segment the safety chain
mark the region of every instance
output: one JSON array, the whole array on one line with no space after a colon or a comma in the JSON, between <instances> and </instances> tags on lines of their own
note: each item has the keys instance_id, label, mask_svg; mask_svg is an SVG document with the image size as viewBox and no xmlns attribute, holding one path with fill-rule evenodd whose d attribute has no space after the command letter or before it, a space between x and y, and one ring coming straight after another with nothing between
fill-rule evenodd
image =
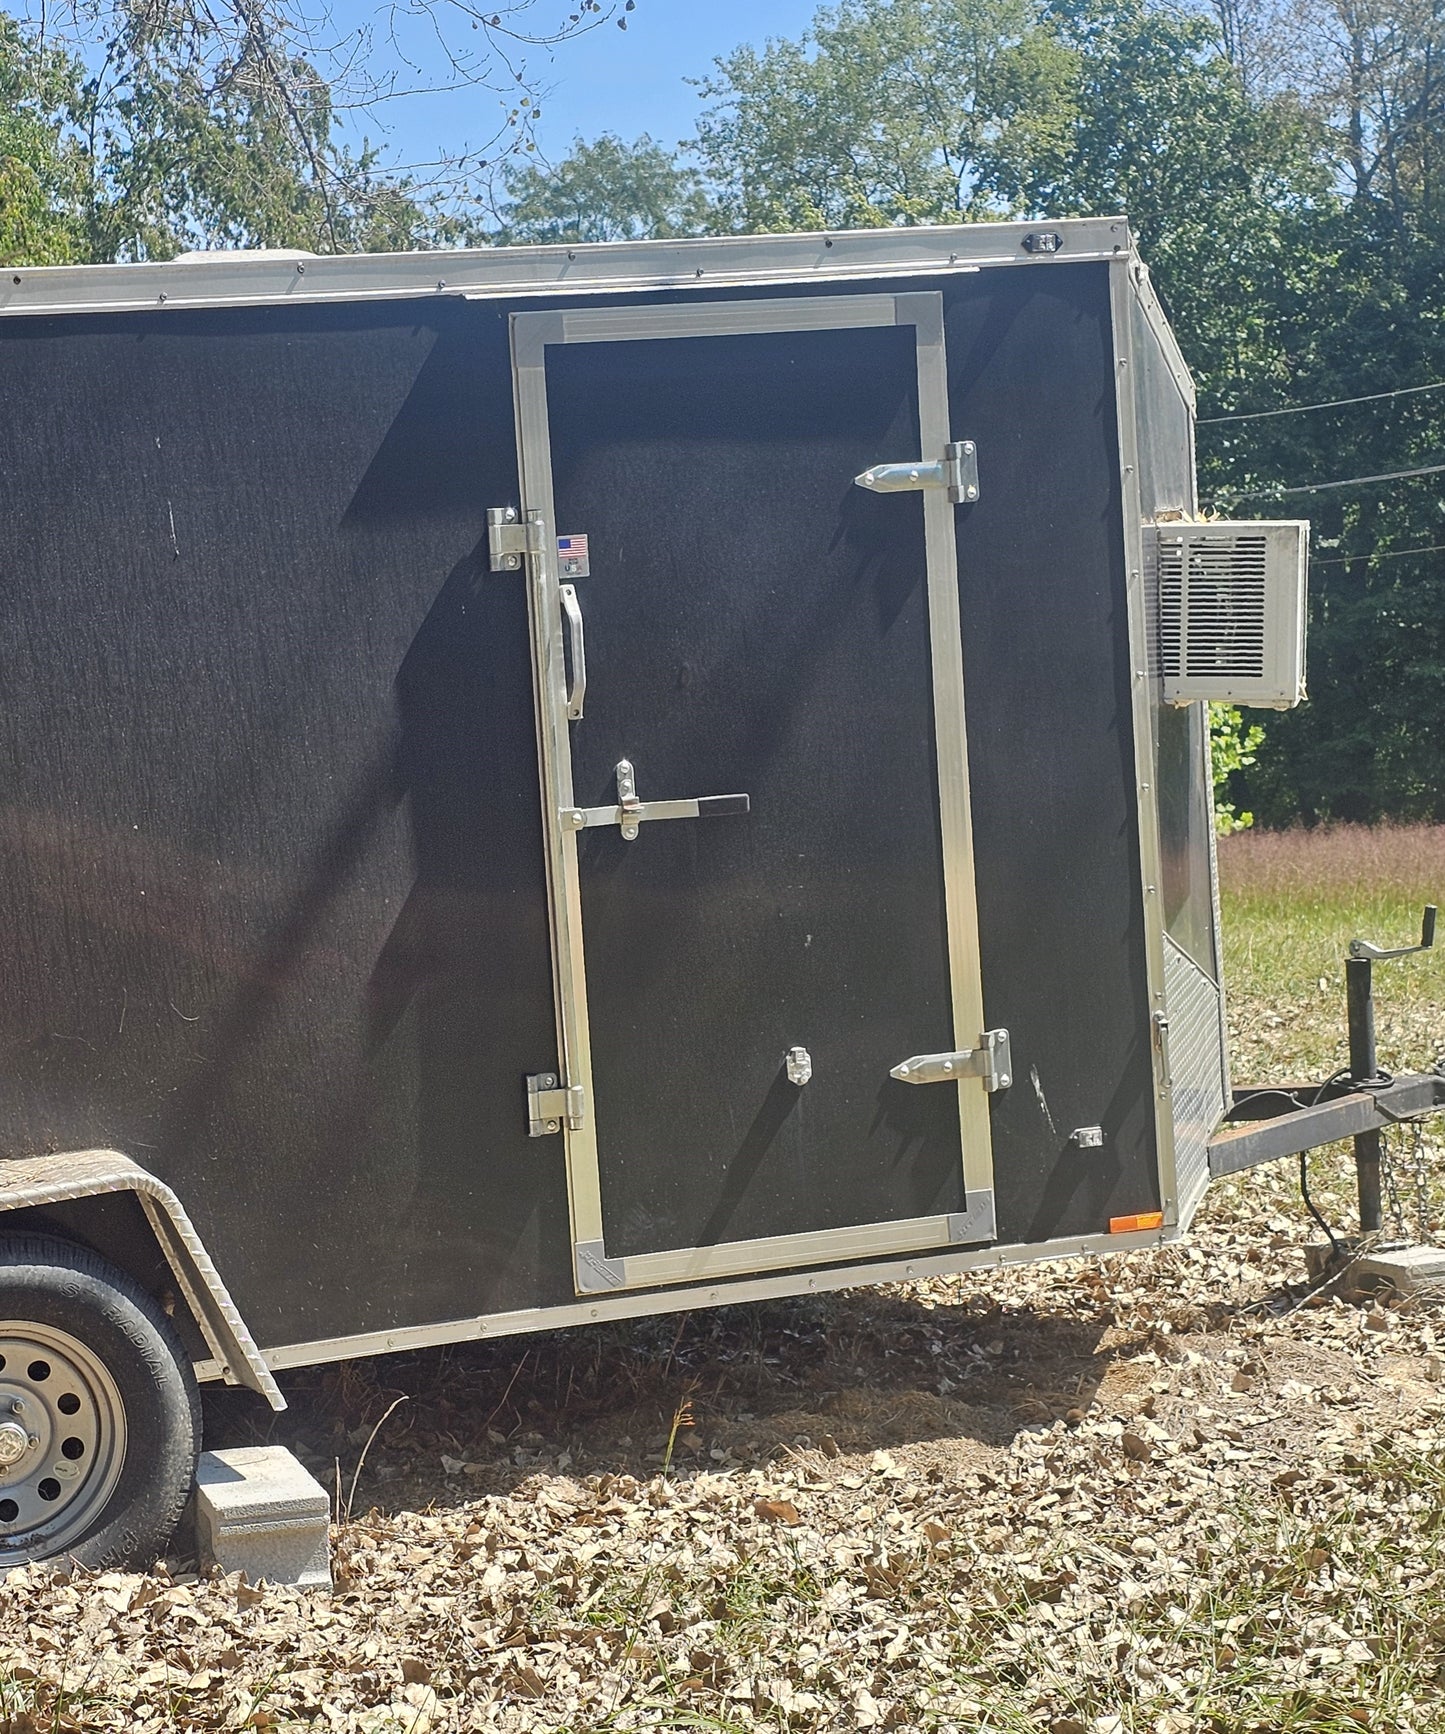
<instances>
[{"instance_id":1,"label":"safety chain","mask_svg":"<svg viewBox=\"0 0 1445 1734\"><path fill-rule=\"evenodd\" d=\"M1395 1227L1395 1237L1403 1243L1407 1238L1404 1214L1392 1153L1393 1129L1386 1129L1380 1137L1381 1177L1384 1193Z\"/></svg>"},{"instance_id":2,"label":"safety chain","mask_svg":"<svg viewBox=\"0 0 1445 1734\"><path fill-rule=\"evenodd\" d=\"M1433 1244L1435 1238L1431 1228L1429 1178L1423 1122L1414 1120L1386 1130L1381 1136L1381 1178L1398 1237L1403 1241L1408 1238L1404 1204L1401 1194L1401 1178L1396 1166L1397 1157L1408 1163L1408 1179L1413 1196L1414 1217L1414 1244L1423 1245Z\"/></svg>"}]
</instances>

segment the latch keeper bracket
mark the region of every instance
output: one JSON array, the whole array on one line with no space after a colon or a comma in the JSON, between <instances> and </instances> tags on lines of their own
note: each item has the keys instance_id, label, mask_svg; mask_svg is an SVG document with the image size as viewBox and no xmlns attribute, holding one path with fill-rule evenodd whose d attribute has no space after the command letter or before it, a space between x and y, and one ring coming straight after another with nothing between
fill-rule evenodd
<instances>
[{"instance_id":1,"label":"latch keeper bracket","mask_svg":"<svg viewBox=\"0 0 1445 1734\"><path fill-rule=\"evenodd\" d=\"M538 1137L560 1133L564 1123L569 1129L576 1130L582 1125L585 1111L585 1094L580 1086L560 1086L556 1074L528 1075L526 1080L529 1136Z\"/></svg>"},{"instance_id":2,"label":"latch keeper bracket","mask_svg":"<svg viewBox=\"0 0 1445 1734\"><path fill-rule=\"evenodd\" d=\"M491 572L520 571L525 557L540 554L544 547L544 521L541 512L528 513L524 520L515 507L488 508L487 516L489 559Z\"/></svg>"}]
</instances>

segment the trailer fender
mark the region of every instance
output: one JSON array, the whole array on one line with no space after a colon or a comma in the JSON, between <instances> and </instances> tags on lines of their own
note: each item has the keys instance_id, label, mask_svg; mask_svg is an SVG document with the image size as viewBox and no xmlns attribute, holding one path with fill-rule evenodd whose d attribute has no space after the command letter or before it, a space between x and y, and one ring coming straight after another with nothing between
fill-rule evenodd
<instances>
[{"instance_id":1,"label":"trailer fender","mask_svg":"<svg viewBox=\"0 0 1445 1734\"><path fill-rule=\"evenodd\" d=\"M0 1213L38 1209L86 1198L125 1192L133 1193L224 1382L248 1387L264 1397L275 1411L287 1405L179 1198L168 1185L123 1154L101 1148L0 1161Z\"/></svg>"}]
</instances>

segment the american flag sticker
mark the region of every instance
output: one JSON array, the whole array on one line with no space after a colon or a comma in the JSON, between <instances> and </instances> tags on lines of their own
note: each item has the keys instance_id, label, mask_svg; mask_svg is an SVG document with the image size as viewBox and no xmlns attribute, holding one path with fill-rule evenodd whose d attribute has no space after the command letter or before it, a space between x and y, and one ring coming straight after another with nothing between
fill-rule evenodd
<instances>
[{"instance_id":1,"label":"american flag sticker","mask_svg":"<svg viewBox=\"0 0 1445 1734\"><path fill-rule=\"evenodd\" d=\"M557 540L560 570L563 578L587 577L590 573L588 535L559 536Z\"/></svg>"}]
</instances>

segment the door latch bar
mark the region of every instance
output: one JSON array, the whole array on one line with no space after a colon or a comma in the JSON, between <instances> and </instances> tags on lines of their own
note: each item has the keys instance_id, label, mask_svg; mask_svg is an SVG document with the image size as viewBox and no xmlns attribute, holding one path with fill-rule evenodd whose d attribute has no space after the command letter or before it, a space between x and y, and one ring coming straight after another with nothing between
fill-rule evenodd
<instances>
[{"instance_id":1,"label":"door latch bar","mask_svg":"<svg viewBox=\"0 0 1445 1734\"><path fill-rule=\"evenodd\" d=\"M949 1053L915 1056L892 1068L890 1076L907 1084L929 1084L951 1081L965 1077L980 1077L989 1093L1010 1087L1013 1078L1009 1032L1005 1028L984 1032L980 1047Z\"/></svg>"},{"instance_id":2,"label":"door latch bar","mask_svg":"<svg viewBox=\"0 0 1445 1734\"><path fill-rule=\"evenodd\" d=\"M976 443L970 440L945 444L943 459L930 462L882 464L874 466L855 477L855 484L871 491L885 493L945 488L953 504L972 504L980 497Z\"/></svg>"},{"instance_id":3,"label":"door latch bar","mask_svg":"<svg viewBox=\"0 0 1445 1734\"><path fill-rule=\"evenodd\" d=\"M585 1110L584 1092L580 1086L560 1087L557 1074L528 1075L526 1081L529 1137L539 1137L555 1134L561 1131L564 1123L571 1130L578 1130L583 1123Z\"/></svg>"},{"instance_id":4,"label":"door latch bar","mask_svg":"<svg viewBox=\"0 0 1445 1734\"><path fill-rule=\"evenodd\" d=\"M618 803L613 806L563 809L560 816L563 828L575 831L597 827L620 826L623 838L628 841L636 840L641 822L689 818L705 818L745 814L750 811L750 797L746 794L737 794L644 802L637 796L635 771L631 761L624 759L617 764Z\"/></svg>"}]
</instances>

